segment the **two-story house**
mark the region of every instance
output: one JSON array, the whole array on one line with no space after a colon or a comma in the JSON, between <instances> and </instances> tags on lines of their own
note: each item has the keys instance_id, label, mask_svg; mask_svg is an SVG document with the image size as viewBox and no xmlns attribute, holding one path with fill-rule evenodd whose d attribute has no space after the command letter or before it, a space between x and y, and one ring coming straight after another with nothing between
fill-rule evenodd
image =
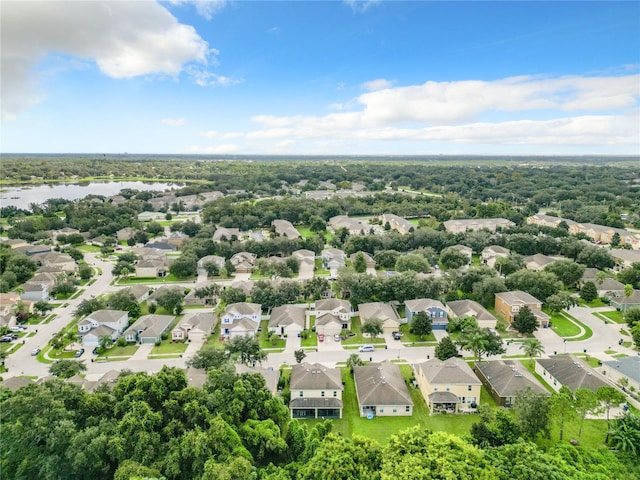
<instances>
[{"instance_id":1,"label":"two-story house","mask_svg":"<svg viewBox=\"0 0 640 480\"><path fill-rule=\"evenodd\" d=\"M512 291L508 292L495 293L495 311L511 324L515 317L523 306L528 306L538 321L538 325L544 328L548 326L550 318L546 313L542 312L542 302L528 293L521 291Z\"/></svg>"},{"instance_id":2,"label":"two-story house","mask_svg":"<svg viewBox=\"0 0 640 480\"><path fill-rule=\"evenodd\" d=\"M379 363L370 363L366 365L354 367L354 379L357 398L361 417L388 416L412 416L414 403L409 392L399 367L395 364L388 361Z\"/></svg>"},{"instance_id":3,"label":"two-story house","mask_svg":"<svg viewBox=\"0 0 640 480\"><path fill-rule=\"evenodd\" d=\"M448 324L448 316L446 308L440 301L436 300L423 298L421 299L405 300L405 312L407 320L410 325L414 315L421 312L426 314L432 321L432 328L438 330L444 330Z\"/></svg>"},{"instance_id":4,"label":"two-story house","mask_svg":"<svg viewBox=\"0 0 640 480\"><path fill-rule=\"evenodd\" d=\"M292 418L341 418L343 405L342 398L343 387L341 373L338 368L329 368L319 364L300 363L293 366L291 371L290 384L291 399L289 405Z\"/></svg>"},{"instance_id":5,"label":"two-story house","mask_svg":"<svg viewBox=\"0 0 640 480\"><path fill-rule=\"evenodd\" d=\"M255 303L241 302L228 305L221 316L221 335L227 338L233 338L239 336L254 336L257 332L260 325L261 315L261 305Z\"/></svg>"},{"instance_id":6,"label":"two-story house","mask_svg":"<svg viewBox=\"0 0 640 480\"><path fill-rule=\"evenodd\" d=\"M82 339L82 345L85 347L94 347L99 346L101 337L108 335L112 341L117 340L118 336L127 328L129 321L129 316L127 311L103 309L93 312L78 323L78 333Z\"/></svg>"}]
</instances>

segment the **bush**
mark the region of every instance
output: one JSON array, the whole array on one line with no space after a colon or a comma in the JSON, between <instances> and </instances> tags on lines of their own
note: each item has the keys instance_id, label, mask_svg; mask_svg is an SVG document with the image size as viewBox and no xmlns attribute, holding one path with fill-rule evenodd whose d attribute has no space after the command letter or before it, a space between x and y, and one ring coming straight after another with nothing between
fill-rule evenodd
<instances>
[{"instance_id":1,"label":"bush","mask_svg":"<svg viewBox=\"0 0 640 480\"><path fill-rule=\"evenodd\" d=\"M159 347L161 345L161 341L156 341L155 344L156 347Z\"/></svg>"},{"instance_id":2,"label":"bush","mask_svg":"<svg viewBox=\"0 0 640 480\"><path fill-rule=\"evenodd\" d=\"M161 334L161 338L162 340L166 340L170 337L169 336L168 332L165 332Z\"/></svg>"},{"instance_id":3,"label":"bush","mask_svg":"<svg viewBox=\"0 0 640 480\"><path fill-rule=\"evenodd\" d=\"M116 346L121 347L123 347L127 345L127 342L125 338L123 337L119 337L116 342Z\"/></svg>"}]
</instances>

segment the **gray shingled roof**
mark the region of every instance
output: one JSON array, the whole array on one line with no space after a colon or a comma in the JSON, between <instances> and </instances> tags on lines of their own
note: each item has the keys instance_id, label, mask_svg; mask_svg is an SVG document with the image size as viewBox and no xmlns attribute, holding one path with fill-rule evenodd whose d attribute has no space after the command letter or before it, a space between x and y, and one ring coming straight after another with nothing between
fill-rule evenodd
<instances>
[{"instance_id":1,"label":"gray shingled roof","mask_svg":"<svg viewBox=\"0 0 640 480\"><path fill-rule=\"evenodd\" d=\"M276 307L272 310L268 326L273 327L293 325L298 325L304 329L305 325L305 311L303 308L293 305L281 305L283 306Z\"/></svg>"},{"instance_id":2,"label":"gray shingled roof","mask_svg":"<svg viewBox=\"0 0 640 480\"><path fill-rule=\"evenodd\" d=\"M328 313L326 313L316 318L315 325L317 326L321 326L326 325L332 323L337 323L341 325L342 324L342 320L338 317L332 314Z\"/></svg>"},{"instance_id":3,"label":"gray shingled roof","mask_svg":"<svg viewBox=\"0 0 640 480\"><path fill-rule=\"evenodd\" d=\"M637 357L626 357L620 358L616 360L603 362L603 364L617 371L623 375L635 381L640 382L640 357L636 356Z\"/></svg>"},{"instance_id":4,"label":"gray shingled roof","mask_svg":"<svg viewBox=\"0 0 640 480\"><path fill-rule=\"evenodd\" d=\"M578 359L570 355L556 355L546 359L537 359L536 361L559 382L574 391L583 388L595 391L602 386L612 386L592 368Z\"/></svg>"},{"instance_id":5,"label":"gray shingled roof","mask_svg":"<svg viewBox=\"0 0 640 480\"><path fill-rule=\"evenodd\" d=\"M114 322L120 319L124 315L129 313L126 311L104 309L93 312L85 318L88 319L92 319L99 323L107 323Z\"/></svg>"},{"instance_id":6,"label":"gray shingled roof","mask_svg":"<svg viewBox=\"0 0 640 480\"><path fill-rule=\"evenodd\" d=\"M412 312L420 312L425 311L429 308L434 307L439 308L444 310L445 308L441 301L426 298L420 299L405 300L405 307L409 309Z\"/></svg>"},{"instance_id":7,"label":"gray shingled roof","mask_svg":"<svg viewBox=\"0 0 640 480\"><path fill-rule=\"evenodd\" d=\"M474 365L483 375L500 397L515 397L519 391L525 391L529 386L534 393L549 395L548 390L540 384L526 368L521 363L508 360L497 360L499 361L482 362L478 362Z\"/></svg>"},{"instance_id":8,"label":"gray shingled roof","mask_svg":"<svg viewBox=\"0 0 640 480\"><path fill-rule=\"evenodd\" d=\"M358 304L358 310L362 323L375 318L383 320L383 321L389 319L398 322L399 320L398 314L392 306L386 303L380 302L371 302L373 303Z\"/></svg>"},{"instance_id":9,"label":"gray shingled roof","mask_svg":"<svg viewBox=\"0 0 640 480\"><path fill-rule=\"evenodd\" d=\"M304 363L293 365L290 380L290 390L343 390L341 373L339 369L333 368L329 368L317 363L311 364Z\"/></svg>"},{"instance_id":10,"label":"gray shingled roof","mask_svg":"<svg viewBox=\"0 0 640 480\"><path fill-rule=\"evenodd\" d=\"M379 363L371 363L367 365L354 367L354 374L356 390L359 405L413 405L413 401L406 385L399 367L391 362L386 361Z\"/></svg>"},{"instance_id":11,"label":"gray shingled roof","mask_svg":"<svg viewBox=\"0 0 640 480\"><path fill-rule=\"evenodd\" d=\"M452 312L458 317L463 318L467 316L472 316L479 320L489 320L496 321L496 318L492 314L476 301L466 299L464 300L452 301L447 303L447 305Z\"/></svg>"},{"instance_id":12,"label":"gray shingled roof","mask_svg":"<svg viewBox=\"0 0 640 480\"><path fill-rule=\"evenodd\" d=\"M428 395L430 403L434 404L443 403L455 403L457 404L461 402L458 396L450 392L442 391L437 391L439 392L434 392Z\"/></svg>"},{"instance_id":13,"label":"gray shingled roof","mask_svg":"<svg viewBox=\"0 0 640 480\"><path fill-rule=\"evenodd\" d=\"M416 365L416 369L419 369L431 385L444 384L473 385L481 385L480 381L467 363L461 359L455 357L442 361L436 358L432 359L420 364Z\"/></svg>"},{"instance_id":14,"label":"gray shingled roof","mask_svg":"<svg viewBox=\"0 0 640 480\"><path fill-rule=\"evenodd\" d=\"M333 310L337 308L343 308L348 313L351 309L350 303L346 300L339 299L335 298L329 298L331 299L317 300L315 303L315 309L323 311L326 310Z\"/></svg>"}]
</instances>

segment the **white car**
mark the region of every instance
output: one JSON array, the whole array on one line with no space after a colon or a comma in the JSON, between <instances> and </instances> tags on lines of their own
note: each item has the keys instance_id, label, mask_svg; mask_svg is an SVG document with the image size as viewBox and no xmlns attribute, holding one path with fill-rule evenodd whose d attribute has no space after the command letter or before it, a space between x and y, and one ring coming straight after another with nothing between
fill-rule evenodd
<instances>
[{"instance_id":1,"label":"white car","mask_svg":"<svg viewBox=\"0 0 640 480\"><path fill-rule=\"evenodd\" d=\"M375 349L373 345L367 344L369 345L361 345L359 348L359 352L373 352Z\"/></svg>"},{"instance_id":2,"label":"white car","mask_svg":"<svg viewBox=\"0 0 640 480\"><path fill-rule=\"evenodd\" d=\"M33 356L39 355L37 354L42 350L39 348L35 348L31 353L32 357Z\"/></svg>"}]
</instances>

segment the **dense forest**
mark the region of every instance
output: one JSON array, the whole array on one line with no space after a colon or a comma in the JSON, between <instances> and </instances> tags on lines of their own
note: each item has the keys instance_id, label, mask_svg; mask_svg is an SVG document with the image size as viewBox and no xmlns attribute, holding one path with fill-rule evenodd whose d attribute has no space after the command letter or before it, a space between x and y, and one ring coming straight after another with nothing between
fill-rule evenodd
<instances>
[{"instance_id":1,"label":"dense forest","mask_svg":"<svg viewBox=\"0 0 640 480\"><path fill-rule=\"evenodd\" d=\"M392 436L386 445L356 435L346 438L331 432L331 421L309 422L290 420L287 406L266 389L263 378L256 374L236 375L230 365L208 370L208 379L202 388L188 386L185 371L166 367L156 375L123 372L111 389L106 383L91 394L58 379L25 387L14 393L5 390L0 406L2 433L0 440L0 464L3 478L52 480L56 479L125 480L136 478L178 480L220 479L237 480L347 479L351 480L505 479L538 480L591 479L603 480L639 478L637 450L639 419L630 414L614 422L611 436L618 450L618 455L606 448L588 449L562 442L544 449L533 443L540 415L529 421L501 410L484 414L468 436L463 438L444 432L432 432L416 427Z\"/></svg>"}]
</instances>

